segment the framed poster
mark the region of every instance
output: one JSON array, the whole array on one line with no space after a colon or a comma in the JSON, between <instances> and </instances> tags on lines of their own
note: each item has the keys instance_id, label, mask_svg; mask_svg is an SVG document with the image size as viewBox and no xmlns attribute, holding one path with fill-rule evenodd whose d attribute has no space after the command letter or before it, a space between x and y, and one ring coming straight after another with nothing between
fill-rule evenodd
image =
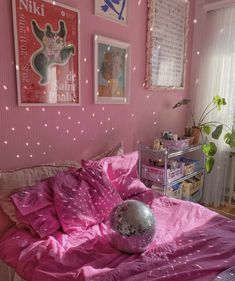
<instances>
[{"instance_id":1,"label":"framed poster","mask_svg":"<svg viewBox=\"0 0 235 281\"><path fill-rule=\"evenodd\" d=\"M188 29L187 25L188 15L188 1L184 0L148 0L148 14L147 47L146 83L146 87L151 90L163 89L183 89L185 81L186 55L186 44Z\"/></svg>"},{"instance_id":2,"label":"framed poster","mask_svg":"<svg viewBox=\"0 0 235 281\"><path fill-rule=\"evenodd\" d=\"M128 0L94 0L95 10L95 15L103 17L118 23L127 25L128 2Z\"/></svg>"},{"instance_id":3,"label":"framed poster","mask_svg":"<svg viewBox=\"0 0 235 281\"><path fill-rule=\"evenodd\" d=\"M130 44L116 40L96 35L94 35L94 83L94 102L98 104L125 104L129 103L129 88L130 80L129 82L130 62Z\"/></svg>"},{"instance_id":4,"label":"framed poster","mask_svg":"<svg viewBox=\"0 0 235 281\"><path fill-rule=\"evenodd\" d=\"M80 50L79 45L79 32L80 18L79 11L73 8L60 4L56 1L42 0L32 1L12 0L15 51L17 83L18 101L19 105L80 105L80 91L79 54Z\"/></svg>"}]
</instances>

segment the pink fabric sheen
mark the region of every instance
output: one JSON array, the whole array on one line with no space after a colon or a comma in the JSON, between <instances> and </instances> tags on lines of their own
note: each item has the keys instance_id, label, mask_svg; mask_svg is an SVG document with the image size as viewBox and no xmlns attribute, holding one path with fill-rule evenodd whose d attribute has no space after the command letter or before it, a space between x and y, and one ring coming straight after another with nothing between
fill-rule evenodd
<instances>
[{"instance_id":1,"label":"pink fabric sheen","mask_svg":"<svg viewBox=\"0 0 235 281\"><path fill-rule=\"evenodd\" d=\"M130 255L124 254L113 248L108 241L106 224L102 223L91 226L85 231L79 229L75 232L71 232L69 235L57 232L43 240L39 240L31 236L27 231L14 228L9 231L0 242L0 257L17 271L25 280L32 281L85 281L109 281L113 280L120 281L212 281L219 273L235 264L235 242L234 238L235 222L217 214L199 205L192 203L164 197L150 190L133 197L151 206L157 221L157 233L156 238L142 254Z\"/></svg>"},{"instance_id":2,"label":"pink fabric sheen","mask_svg":"<svg viewBox=\"0 0 235 281\"><path fill-rule=\"evenodd\" d=\"M104 158L99 161L82 161L82 165L85 169L90 170L94 173L100 171L104 180L108 179L111 183L114 189L116 189L122 198L124 199L129 197L143 192L148 190L144 184L138 179L138 151L120 156L116 156Z\"/></svg>"},{"instance_id":3,"label":"pink fabric sheen","mask_svg":"<svg viewBox=\"0 0 235 281\"><path fill-rule=\"evenodd\" d=\"M53 189L56 209L63 229L66 233L77 230L77 228L86 229L90 226L104 220L115 206L122 201L118 193L107 183L102 182L98 175L92 175L83 170L79 170L75 172L59 174L55 178L56 180Z\"/></svg>"}]
</instances>

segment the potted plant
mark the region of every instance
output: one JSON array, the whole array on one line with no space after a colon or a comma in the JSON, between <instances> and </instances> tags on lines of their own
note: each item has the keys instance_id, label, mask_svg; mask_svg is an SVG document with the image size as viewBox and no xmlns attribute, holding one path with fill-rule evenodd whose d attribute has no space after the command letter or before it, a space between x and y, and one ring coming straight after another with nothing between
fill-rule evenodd
<instances>
[{"instance_id":1,"label":"potted plant","mask_svg":"<svg viewBox=\"0 0 235 281\"><path fill-rule=\"evenodd\" d=\"M206 105L201 115L198 120L196 120L191 109L190 104L191 100L187 99L183 99L175 104L172 108L177 108L186 105L191 115L193 125L189 129L189 135L194 136L194 143L196 143L201 134L203 144L202 146L202 150L206 158L205 166L207 173L211 172L214 165L215 159L215 155L217 151L217 147L214 141L209 141L208 137L206 138L205 136L211 136L212 139L218 140L225 129L226 133L224 139L225 143L231 147L235 147L235 130L222 123L218 121L206 121L206 118L215 110L220 111L223 106L226 105L225 99L218 96L214 96L212 101ZM196 135L192 135L196 133Z\"/></svg>"}]
</instances>

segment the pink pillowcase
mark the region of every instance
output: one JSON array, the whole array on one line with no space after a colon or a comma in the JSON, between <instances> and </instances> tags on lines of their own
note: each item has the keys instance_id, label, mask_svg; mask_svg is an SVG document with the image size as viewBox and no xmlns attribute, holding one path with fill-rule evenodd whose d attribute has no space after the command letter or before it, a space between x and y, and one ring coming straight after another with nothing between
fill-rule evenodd
<instances>
[{"instance_id":1,"label":"pink pillowcase","mask_svg":"<svg viewBox=\"0 0 235 281\"><path fill-rule=\"evenodd\" d=\"M67 233L75 230L80 231L87 229L90 226L99 223L105 219L116 205L122 201L119 195L111 186L106 184L94 174L90 174L84 170L79 170L75 172L67 173L66 175L62 174L57 175L56 179L56 183L53 188L54 188L55 205L63 230Z\"/></svg>"},{"instance_id":2,"label":"pink pillowcase","mask_svg":"<svg viewBox=\"0 0 235 281\"><path fill-rule=\"evenodd\" d=\"M82 161L82 165L85 170L95 173L99 172L102 176L104 181L108 179L111 183L113 187L120 195L123 200L134 195L144 192L149 189L139 180L138 173L138 151L130 153L120 156L116 156L104 158L98 161Z\"/></svg>"},{"instance_id":3,"label":"pink pillowcase","mask_svg":"<svg viewBox=\"0 0 235 281\"><path fill-rule=\"evenodd\" d=\"M55 177L51 177L44 181L38 184L25 190L15 193L11 197L11 198L15 205L16 209L16 216L19 222L23 223L35 232L42 238L43 238L55 232L60 228L60 224L57 215L56 211L53 205L53 190L50 188L53 184Z\"/></svg>"}]
</instances>

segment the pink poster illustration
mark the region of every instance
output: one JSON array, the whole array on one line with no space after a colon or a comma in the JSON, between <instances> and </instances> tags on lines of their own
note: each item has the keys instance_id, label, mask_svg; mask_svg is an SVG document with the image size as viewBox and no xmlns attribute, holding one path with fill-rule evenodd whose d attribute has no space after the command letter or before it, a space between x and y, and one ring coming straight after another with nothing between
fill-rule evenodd
<instances>
[{"instance_id":1,"label":"pink poster illustration","mask_svg":"<svg viewBox=\"0 0 235 281\"><path fill-rule=\"evenodd\" d=\"M26 105L31 104L38 105L42 104L55 105L61 104L76 105L80 103L80 98L79 84L80 80L79 71L79 11L61 4L56 1L36 0L12 0L15 43L18 99L20 105Z\"/></svg>"}]
</instances>

